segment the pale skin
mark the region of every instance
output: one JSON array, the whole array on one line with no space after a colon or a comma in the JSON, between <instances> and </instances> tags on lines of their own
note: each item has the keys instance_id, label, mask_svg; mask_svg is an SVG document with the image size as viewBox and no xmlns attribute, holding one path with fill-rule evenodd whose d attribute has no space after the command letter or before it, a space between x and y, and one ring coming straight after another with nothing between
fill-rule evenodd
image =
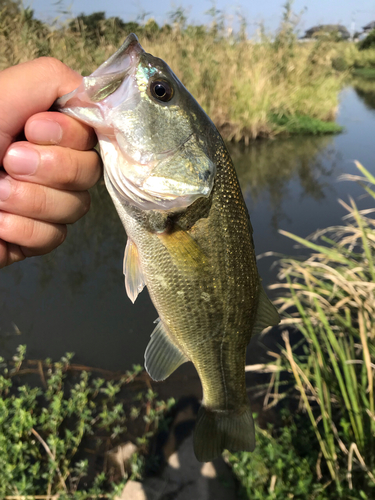
<instances>
[{"instance_id":1,"label":"pale skin","mask_svg":"<svg viewBox=\"0 0 375 500\"><path fill-rule=\"evenodd\" d=\"M82 77L59 61L52 58L41 58L0 71L0 268L33 256L46 254L61 244L67 235L67 224L74 223L88 211L90 204L88 189L96 183L102 174L102 165L99 155L92 149L98 140L91 128L61 113L47 111L56 99L79 86ZM24 130L26 140L18 138Z\"/></svg>"}]
</instances>

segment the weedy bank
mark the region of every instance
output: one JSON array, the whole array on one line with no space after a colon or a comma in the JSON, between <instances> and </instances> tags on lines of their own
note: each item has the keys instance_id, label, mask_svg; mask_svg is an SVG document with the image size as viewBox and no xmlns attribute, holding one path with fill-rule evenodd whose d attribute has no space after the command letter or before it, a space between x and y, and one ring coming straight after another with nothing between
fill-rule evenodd
<instances>
[{"instance_id":1,"label":"weedy bank","mask_svg":"<svg viewBox=\"0 0 375 500\"><path fill-rule=\"evenodd\" d=\"M285 259L281 261L280 283L272 286L279 291L278 306L284 317L282 321L284 344L279 354L275 354L272 364L274 371L266 398L266 404L271 407L285 400L297 417L287 416L279 431L261 431L260 448L253 456L246 453L231 456L230 460L249 498L284 499L288 493L290 498L311 499L373 499L375 494L375 421L374 386L375 362L375 232L374 206L360 211L353 199L348 202L340 201L347 212L344 225L327 228L306 239L283 232L311 253L305 260ZM342 176L346 180L354 180L360 183L371 201L375 201L375 177L361 165L357 164L361 176Z\"/></svg>"},{"instance_id":2,"label":"weedy bank","mask_svg":"<svg viewBox=\"0 0 375 500\"><path fill-rule=\"evenodd\" d=\"M258 137L268 137L288 133L305 133L316 134L337 132L341 130L335 122L340 90L348 73L336 70L333 62L337 57L338 43L319 41L311 43L299 43L294 32L294 24L289 2L284 8L284 15L275 36L269 37L262 35L260 42L246 38L246 29L237 35L229 34L222 24L215 21L211 26L189 26L184 20L160 27L150 19L143 27L135 23L126 23L118 18L106 19L104 13L97 13L72 19L65 27L49 26L34 18L32 11L21 9L9 1L0 14L0 69L41 56L53 56L86 75L108 58L123 41L130 31L135 31L146 50L170 63L177 75L213 120L225 139L247 142Z\"/></svg>"}]
</instances>

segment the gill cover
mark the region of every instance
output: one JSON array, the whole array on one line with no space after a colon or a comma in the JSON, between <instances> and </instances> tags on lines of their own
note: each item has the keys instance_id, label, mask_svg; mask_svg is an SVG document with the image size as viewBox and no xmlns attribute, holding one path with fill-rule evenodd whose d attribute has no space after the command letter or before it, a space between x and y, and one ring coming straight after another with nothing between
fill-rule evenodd
<instances>
[{"instance_id":1,"label":"gill cover","mask_svg":"<svg viewBox=\"0 0 375 500\"><path fill-rule=\"evenodd\" d=\"M58 99L54 105L57 109L86 123L94 128L98 137L106 173L106 182L110 182L119 201L130 203L142 209L180 210L188 206L201 196L209 196L213 186L216 168L204 134L205 123L201 122L206 118L208 127L213 125L196 102L165 63L144 51L135 35L131 33L117 52L88 77L84 77L80 86L72 92ZM166 102L154 92L165 82L171 90L171 98Z\"/></svg>"}]
</instances>

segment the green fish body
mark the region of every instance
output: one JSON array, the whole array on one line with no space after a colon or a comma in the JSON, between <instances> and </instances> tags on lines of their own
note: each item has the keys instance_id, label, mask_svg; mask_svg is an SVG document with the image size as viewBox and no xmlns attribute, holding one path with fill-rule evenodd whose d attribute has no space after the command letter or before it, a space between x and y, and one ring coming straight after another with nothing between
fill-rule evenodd
<instances>
[{"instance_id":1,"label":"green fish body","mask_svg":"<svg viewBox=\"0 0 375 500\"><path fill-rule=\"evenodd\" d=\"M246 348L253 333L279 322L279 316L263 290L257 270L251 224L231 159L220 135L206 114L164 62L144 52L134 35L129 35L123 46L90 76L85 78L77 90L59 99L57 105L60 110L93 126L99 139L104 165L105 182L128 236L124 262L125 283L128 296L133 302L145 284L160 316L145 353L145 368L154 380L163 380L184 362L192 361L202 382L203 398L194 434L194 449L198 461L209 461L220 455L225 448L231 451L252 451L255 445L253 421L245 384L245 364Z\"/></svg>"}]
</instances>

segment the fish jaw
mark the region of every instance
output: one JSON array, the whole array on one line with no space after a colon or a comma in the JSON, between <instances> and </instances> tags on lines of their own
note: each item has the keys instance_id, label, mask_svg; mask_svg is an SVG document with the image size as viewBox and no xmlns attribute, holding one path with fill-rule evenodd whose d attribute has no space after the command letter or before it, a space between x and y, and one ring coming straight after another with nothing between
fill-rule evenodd
<instances>
[{"instance_id":1,"label":"fish jaw","mask_svg":"<svg viewBox=\"0 0 375 500\"><path fill-rule=\"evenodd\" d=\"M119 93L115 91L120 88L129 75L135 72L141 55L144 51L138 41L136 35L130 34L126 39L123 45L106 61L94 71L91 75L84 77L79 87L73 91L61 97L55 102L54 107L61 111L82 121L96 128L100 129L105 119L108 119L107 114L109 110L115 108L118 104L124 100L124 89ZM116 99L107 99L116 92Z\"/></svg>"}]
</instances>

